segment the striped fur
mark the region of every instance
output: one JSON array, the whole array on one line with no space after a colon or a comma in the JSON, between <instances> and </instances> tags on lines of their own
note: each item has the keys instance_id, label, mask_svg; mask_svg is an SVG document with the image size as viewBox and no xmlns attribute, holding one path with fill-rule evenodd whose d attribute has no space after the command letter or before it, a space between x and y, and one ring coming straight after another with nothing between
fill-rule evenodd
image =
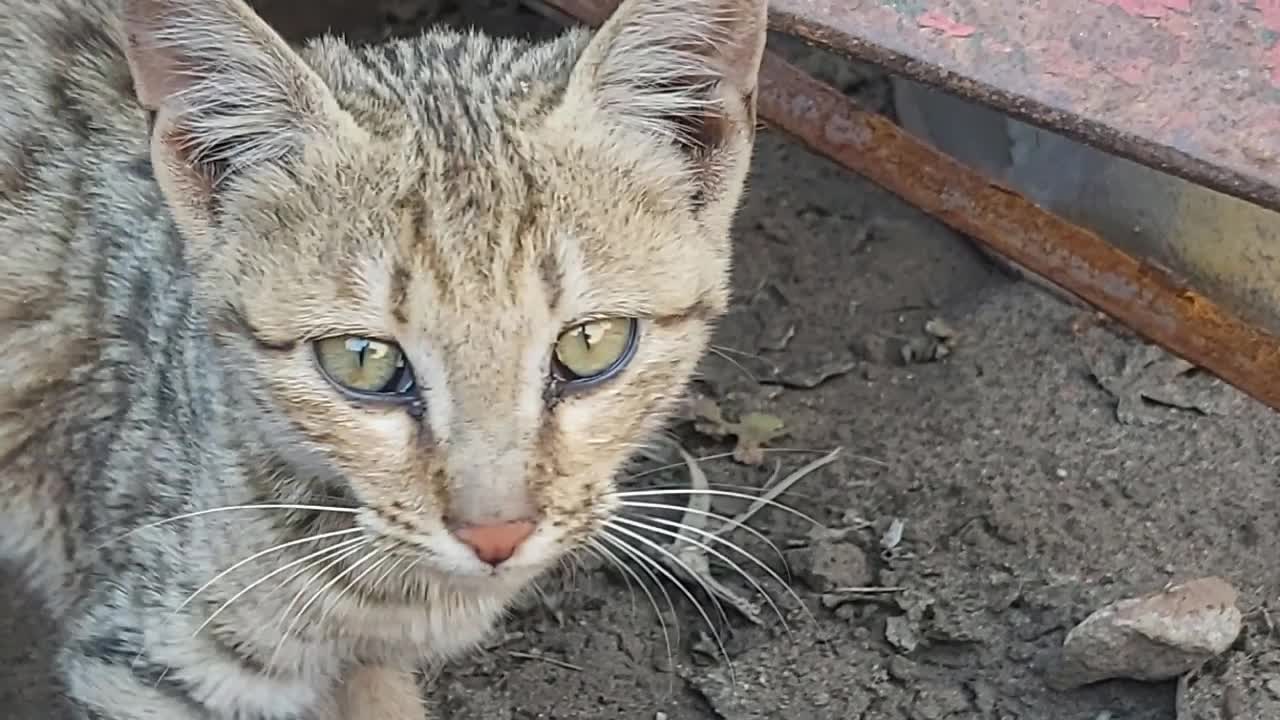
<instances>
[{"instance_id":1,"label":"striped fur","mask_svg":"<svg viewBox=\"0 0 1280 720\"><path fill-rule=\"evenodd\" d=\"M753 133L755 76L764 39L764 0L629 0L596 36L576 30L543 45L442 32L357 49L330 37L291 49L238 0L0 0L0 555L18 559L64 629L59 664L75 719L408 720L424 714L410 670L473 647L532 578L587 542L614 509L612 477L631 450L657 429L678 399L728 298L729 229L745 180ZM310 341L341 332L393 338L406 350L420 382L424 413L352 402L329 385L316 368ZM559 331L600 315L641 318L641 345L626 372L593 390L548 401L550 351ZM494 571L446 532L445 512L499 520L532 507L539 529L514 558Z\"/></svg>"}]
</instances>

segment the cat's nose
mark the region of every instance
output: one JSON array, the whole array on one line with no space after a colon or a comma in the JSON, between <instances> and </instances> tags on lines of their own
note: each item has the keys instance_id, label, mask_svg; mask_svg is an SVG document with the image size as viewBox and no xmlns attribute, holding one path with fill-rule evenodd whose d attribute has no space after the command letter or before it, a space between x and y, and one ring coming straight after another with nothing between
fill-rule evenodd
<instances>
[{"instance_id":1,"label":"cat's nose","mask_svg":"<svg viewBox=\"0 0 1280 720\"><path fill-rule=\"evenodd\" d=\"M523 520L483 525L464 525L452 531L456 538L472 549L480 560L491 565L496 566L509 559L533 532L536 526L533 522Z\"/></svg>"}]
</instances>

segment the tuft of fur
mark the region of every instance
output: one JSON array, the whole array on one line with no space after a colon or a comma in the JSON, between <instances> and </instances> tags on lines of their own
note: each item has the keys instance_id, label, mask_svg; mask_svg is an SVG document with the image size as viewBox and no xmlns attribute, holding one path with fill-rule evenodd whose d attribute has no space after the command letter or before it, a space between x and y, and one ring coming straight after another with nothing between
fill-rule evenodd
<instances>
[{"instance_id":1,"label":"tuft of fur","mask_svg":"<svg viewBox=\"0 0 1280 720\"><path fill-rule=\"evenodd\" d=\"M483 638L515 595L543 570L592 542L618 505L612 478L630 451L660 427L679 397L727 300L730 225L744 185L753 136L755 79L765 35L765 0L627 0L597 34L576 30L539 45L443 31L359 48L329 37L291 48L239 0L0 0L0 491L0 556L16 559L63 627L59 665L74 719L420 720L424 713L411 670L464 652ZM423 412L350 400L318 371L312 342L343 333L395 340L414 367ZM560 332L602 316L637 318L642 336L630 365L606 383L565 396L550 392L551 350ZM482 562L449 531L455 523L536 521L536 530L511 559L494 567Z\"/></svg>"}]
</instances>

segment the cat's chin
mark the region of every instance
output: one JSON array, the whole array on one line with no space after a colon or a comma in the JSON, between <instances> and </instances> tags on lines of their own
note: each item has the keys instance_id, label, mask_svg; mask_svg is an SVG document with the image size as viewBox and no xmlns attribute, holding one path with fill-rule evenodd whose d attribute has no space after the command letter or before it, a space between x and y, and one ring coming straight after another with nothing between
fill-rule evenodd
<instances>
[{"instance_id":1,"label":"cat's chin","mask_svg":"<svg viewBox=\"0 0 1280 720\"><path fill-rule=\"evenodd\" d=\"M492 599L505 600L529 586L542 572L518 571L507 573L497 573L487 576L469 576L452 574L432 573L428 581L449 592L478 599Z\"/></svg>"}]
</instances>

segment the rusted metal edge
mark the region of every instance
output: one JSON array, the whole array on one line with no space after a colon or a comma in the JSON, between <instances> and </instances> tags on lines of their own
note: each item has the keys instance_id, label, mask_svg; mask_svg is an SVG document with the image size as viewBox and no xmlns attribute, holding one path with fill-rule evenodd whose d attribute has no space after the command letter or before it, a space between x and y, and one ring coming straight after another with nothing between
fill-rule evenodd
<instances>
[{"instance_id":1,"label":"rusted metal edge","mask_svg":"<svg viewBox=\"0 0 1280 720\"><path fill-rule=\"evenodd\" d=\"M955 67L972 71L966 74L935 61L934 54L905 51L883 36L883 21L865 21L878 30L858 24L858 19L876 11L876 2L867 7L830 0L791 0L775 2L770 13L771 29L800 38L810 44L880 66L901 75L1003 111L1008 115L1203 186L1280 212L1280 183L1260 169L1259 163L1277 146L1254 136L1247 143L1198 147L1193 140L1199 137L1201 146L1212 129L1193 127L1181 142L1144 134L1123 123L1114 126L1100 121L1077 102L1063 101L1056 105L1038 99L1023 86L1007 87L983 79L984 73L973 71L972 65L957 61ZM600 3L595 0L566 0L552 3L564 13L591 24L601 23L615 3ZM1171 122L1177 108L1151 107L1150 112L1156 122ZM1246 125L1242 132L1266 133L1270 127L1280 131L1280 119L1268 125ZM1094 86L1100 102L1118 103L1120 95ZM1031 4L1024 11L1033 15L1045 11ZM548 0L530 0L529 5L549 7ZM1030 80L1046 81L1049 77L1032 72ZM1261 111L1255 108L1249 116L1257 120ZM1196 116L1202 124L1209 120Z\"/></svg>"},{"instance_id":2,"label":"rusted metal edge","mask_svg":"<svg viewBox=\"0 0 1280 720\"><path fill-rule=\"evenodd\" d=\"M1176 281L1164 271L1114 248L1096 234L1040 208L1015 191L1001 185L910 136L886 118L860 109L851 99L770 52L765 55L760 78L759 117L806 146L879 185L981 244L1081 298L1152 342L1214 374L1274 409L1280 409L1280 338L1245 323L1208 298ZM603 22L617 4L614 0L533 0L530 6L553 9L593 25Z\"/></svg>"},{"instance_id":3,"label":"rusted metal edge","mask_svg":"<svg viewBox=\"0 0 1280 720\"><path fill-rule=\"evenodd\" d=\"M1057 108L1022 93L954 71L942 65L911 55L867 37L860 37L817 18L785 9L773 9L770 16L771 29L798 38L812 45L879 66L915 81L941 89L977 103L995 108L1013 117L1194 183L1280 212L1280 185L1260 174L1246 172L1236 158L1218 164L1171 144L1165 144L1146 136L1108 125L1086 115Z\"/></svg>"}]
</instances>

